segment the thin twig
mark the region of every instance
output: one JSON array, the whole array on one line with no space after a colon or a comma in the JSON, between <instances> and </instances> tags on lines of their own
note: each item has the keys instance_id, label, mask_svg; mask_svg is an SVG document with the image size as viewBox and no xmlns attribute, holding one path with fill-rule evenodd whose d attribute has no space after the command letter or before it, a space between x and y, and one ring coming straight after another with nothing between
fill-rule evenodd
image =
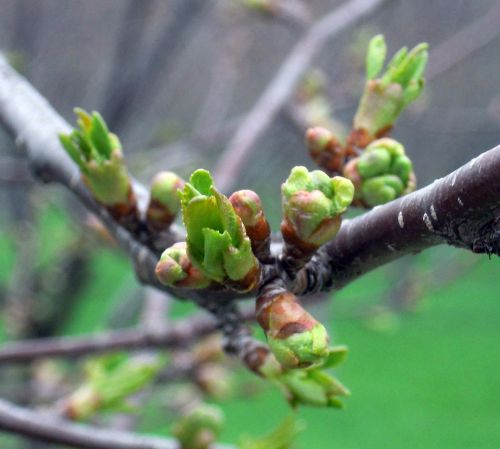
<instances>
[{"instance_id":1,"label":"thin twig","mask_svg":"<svg viewBox=\"0 0 500 449\"><path fill-rule=\"evenodd\" d=\"M121 350L160 349L185 348L201 338L217 330L217 323L212 317L206 314L200 314L170 324L168 328L158 329L143 328L128 330L104 332L87 336L75 337L54 337L8 343L0 347L0 364L13 363L22 363L44 357L68 357L73 358L91 354ZM245 308L242 317L247 321L254 319L254 313L253 308Z\"/></svg>"},{"instance_id":2,"label":"thin twig","mask_svg":"<svg viewBox=\"0 0 500 449\"><path fill-rule=\"evenodd\" d=\"M426 76L428 80L432 79L445 72L470 55L490 42L500 34L500 2L496 2L490 10L483 16L461 29L435 48L430 52L429 65Z\"/></svg>"},{"instance_id":3,"label":"thin twig","mask_svg":"<svg viewBox=\"0 0 500 449\"><path fill-rule=\"evenodd\" d=\"M297 84L315 57L329 40L343 30L365 17L382 4L384 0L352 0L342 6L313 24L309 30L300 40L290 53L269 85L264 91L231 140L216 164L215 175L217 186L223 191L228 191L246 162L255 143L271 124L293 93Z\"/></svg>"},{"instance_id":4,"label":"thin twig","mask_svg":"<svg viewBox=\"0 0 500 449\"><path fill-rule=\"evenodd\" d=\"M112 430L107 430L86 425L72 423L62 419L26 409L15 405L0 398L0 430L51 443L87 449L180 449L179 443L171 439L140 435L132 433ZM231 446L221 445L214 445L211 449L231 449Z\"/></svg>"}]
</instances>

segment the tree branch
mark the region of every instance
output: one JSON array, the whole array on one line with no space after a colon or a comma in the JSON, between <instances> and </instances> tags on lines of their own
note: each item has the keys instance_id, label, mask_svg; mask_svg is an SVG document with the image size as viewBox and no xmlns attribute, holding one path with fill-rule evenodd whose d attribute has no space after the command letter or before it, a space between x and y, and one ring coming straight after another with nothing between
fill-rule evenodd
<instances>
[{"instance_id":1,"label":"tree branch","mask_svg":"<svg viewBox=\"0 0 500 449\"><path fill-rule=\"evenodd\" d=\"M457 170L426 187L385 205L377 207L359 217L345 222L335 239L325 245L300 274L293 289L300 294L321 290L338 289L373 269L408 254L415 253L439 244L446 244L480 253L500 255L500 145L477 157Z\"/></svg>"},{"instance_id":2,"label":"tree branch","mask_svg":"<svg viewBox=\"0 0 500 449\"><path fill-rule=\"evenodd\" d=\"M56 444L88 449L180 449L178 443L171 439L137 435L133 433L102 429L91 426L69 422L58 418L49 416L17 406L0 398L0 430ZM231 446L221 445L214 445L211 449L231 449Z\"/></svg>"},{"instance_id":3,"label":"tree branch","mask_svg":"<svg viewBox=\"0 0 500 449\"><path fill-rule=\"evenodd\" d=\"M294 91L297 84L315 57L329 40L343 30L365 17L382 4L384 0L351 0L313 24L292 50L271 82L264 91L233 137L217 162L215 172L215 178L218 188L223 192L228 191L245 163L255 143L271 124L276 116L282 109Z\"/></svg>"},{"instance_id":4,"label":"tree branch","mask_svg":"<svg viewBox=\"0 0 500 449\"><path fill-rule=\"evenodd\" d=\"M203 314L180 321L162 330L153 331L147 328L99 333L92 335L80 337L55 337L22 341L4 344L0 349L0 364L11 363L21 363L43 357L77 357L85 355L118 350L135 350L147 348L158 348L165 349L185 347L202 337L216 331L216 322L208 315Z\"/></svg>"},{"instance_id":5,"label":"tree branch","mask_svg":"<svg viewBox=\"0 0 500 449\"><path fill-rule=\"evenodd\" d=\"M0 364L13 363L24 363L41 357L67 357L74 358L97 353L124 350L185 348L205 336L217 331L217 321L209 315L201 314L175 322L169 323L168 328L158 329L142 328L131 330L104 332L86 336L76 337L56 337L44 338L7 343L0 347ZM253 307L244 309L241 316L244 321L250 321L256 318Z\"/></svg>"}]
</instances>

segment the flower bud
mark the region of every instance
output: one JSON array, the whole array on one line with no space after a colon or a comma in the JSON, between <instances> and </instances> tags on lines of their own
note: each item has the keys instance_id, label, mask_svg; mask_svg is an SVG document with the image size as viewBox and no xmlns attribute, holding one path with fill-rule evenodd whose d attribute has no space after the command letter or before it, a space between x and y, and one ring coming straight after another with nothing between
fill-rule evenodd
<instances>
[{"instance_id":1,"label":"flower bud","mask_svg":"<svg viewBox=\"0 0 500 449\"><path fill-rule=\"evenodd\" d=\"M256 318L266 334L270 348L278 361L285 367L289 368L304 367L321 362L328 353L328 335L324 326L312 317L300 304L294 294L283 290L277 294L272 289L269 293L263 292L256 302Z\"/></svg>"},{"instance_id":2,"label":"flower bud","mask_svg":"<svg viewBox=\"0 0 500 449\"><path fill-rule=\"evenodd\" d=\"M307 147L308 147L311 158L321 167L330 172L341 172L344 162L345 150L333 133L325 128L319 127L315 127L307 129L305 138Z\"/></svg>"},{"instance_id":3,"label":"flower bud","mask_svg":"<svg viewBox=\"0 0 500 449\"><path fill-rule=\"evenodd\" d=\"M216 440L222 429L224 422L224 417L222 411L216 406L205 404L200 404L193 410L184 415L172 428L172 433L178 440L183 449L208 449Z\"/></svg>"},{"instance_id":4,"label":"flower bud","mask_svg":"<svg viewBox=\"0 0 500 449\"><path fill-rule=\"evenodd\" d=\"M181 288L200 289L208 287L212 281L199 270L193 266L187 254L186 242L178 242L171 247L166 249L163 253L156 267L155 273L160 282L166 285Z\"/></svg>"},{"instance_id":5,"label":"flower bud","mask_svg":"<svg viewBox=\"0 0 500 449\"><path fill-rule=\"evenodd\" d=\"M155 230L160 230L167 229L174 220L176 215L180 209L180 202L177 190L183 188L184 184L183 180L173 172L164 171L157 174L152 181L150 199L146 214L147 222L149 226Z\"/></svg>"},{"instance_id":6,"label":"flower bud","mask_svg":"<svg viewBox=\"0 0 500 449\"><path fill-rule=\"evenodd\" d=\"M325 407L342 408L342 404L338 398L344 396L349 396L350 392L338 379L319 368L311 368L313 369L295 370L291 370L286 372L280 377L280 381L286 389L289 401L292 406L302 404L317 407Z\"/></svg>"},{"instance_id":7,"label":"flower bud","mask_svg":"<svg viewBox=\"0 0 500 449\"><path fill-rule=\"evenodd\" d=\"M400 179L394 175L383 175L385 176L380 176L366 180L363 184L362 191L362 195L365 202L370 206L374 206L387 203L395 199L403 193L404 187Z\"/></svg>"},{"instance_id":8,"label":"flower bud","mask_svg":"<svg viewBox=\"0 0 500 449\"><path fill-rule=\"evenodd\" d=\"M253 251L259 260L267 260L270 255L270 226L264 214L260 198L256 193L250 190L240 190L232 194L229 199L236 213L242 221L247 235L250 239Z\"/></svg>"},{"instance_id":9,"label":"flower bud","mask_svg":"<svg viewBox=\"0 0 500 449\"><path fill-rule=\"evenodd\" d=\"M120 354L97 358L86 364L86 380L76 391L65 400L63 414L68 417L76 420L85 419L99 411L126 408L126 399L152 381L163 364L162 360L148 358L143 360L129 358Z\"/></svg>"},{"instance_id":10,"label":"flower bud","mask_svg":"<svg viewBox=\"0 0 500 449\"><path fill-rule=\"evenodd\" d=\"M123 158L120 142L117 137L109 132L106 124L98 112L93 112L91 116L81 109L75 109L80 129L76 129L70 134L61 134L59 138L61 143L69 155L79 167L86 183L96 199L103 204L110 206L128 203L130 199L131 187L129 178Z\"/></svg>"},{"instance_id":11,"label":"flower bud","mask_svg":"<svg viewBox=\"0 0 500 449\"><path fill-rule=\"evenodd\" d=\"M385 73L376 79L382 69L386 54L386 45L382 35L378 35L371 40L367 50L366 67L367 82L353 124L353 134L350 139L350 143L362 148L371 140L381 136L385 131L391 128L401 112L406 107L420 95L424 86L423 74L427 63L428 55L428 46L425 42L418 45L408 52L406 46L397 52L387 66ZM370 137L360 140L356 137L364 133Z\"/></svg>"},{"instance_id":12,"label":"flower bud","mask_svg":"<svg viewBox=\"0 0 500 449\"><path fill-rule=\"evenodd\" d=\"M356 204L372 207L377 205L386 203L414 189L415 178L412 169L412 162L406 155L403 145L391 138L382 138L371 143L359 157L352 160L347 164L344 170L344 175L352 180L356 188Z\"/></svg>"},{"instance_id":13,"label":"flower bud","mask_svg":"<svg viewBox=\"0 0 500 449\"><path fill-rule=\"evenodd\" d=\"M352 201L354 193L354 187L351 181L345 178L339 177L331 178L319 170L310 172L304 167L295 167L287 180L282 186L282 198L284 219L282 225L282 230L285 240L292 244L297 242L317 248L328 241L337 233L340 226L340 215L345 211Z\"/></svg>"},{"instance_id":14,"label":"flower bud","mask_svg":"<svg viewBox=\"0 0 500 449\"><path fill-rule=\"evenodd\" d=\"M260 268L258 262L253 253L250 240L247 235L242 221L235 211L229 200L214 187L212 178L209 172L205 170L197 170L192 175L189 182L179 194L181 201L184 222L187 232L187 253L193 265L197 268L207 277L219 283L228 283L237 290L244 291L254 288L260 278Z\"/></svg>"}]
</instances>

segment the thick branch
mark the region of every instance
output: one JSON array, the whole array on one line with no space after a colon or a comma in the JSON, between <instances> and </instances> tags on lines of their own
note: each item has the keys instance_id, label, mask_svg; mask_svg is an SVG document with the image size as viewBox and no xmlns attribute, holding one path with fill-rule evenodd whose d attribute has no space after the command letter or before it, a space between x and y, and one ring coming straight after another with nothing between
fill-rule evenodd
<instances>
[{"instance_id":1,"label":"thick branch","mask_svg":"<svg viewBox=\"0 0 500 449\"><path fill-rule=\"evenodd\" d=\"M135 267L137 276L142 283L164 290L177 297L189 299L196 301L200 298L215 297L224 298L238 295L227 289L197 291L193 290L189 291L161 286L154 273L158 257L152 250L136 239L124 228L116 223L104 208L95 201L82 181L78 167L72 162L59 143L58 134L62 132L67 133L71 128L57 113L45 99L22 77L11 68L0 54L0 123L26 152L29 165L34 173L42 180L60 182L76 195L88 209L99 217L124 250L128 253ZM134 181L134 190L143 204L146 200L147 194L143 186ZM182 235L174 229L169 237L172 242L183 240Z\"/></svg>"},{"instance_id":2,"label":"thick branch","mask_svg":"<svg viewBox=\"0 0 500 449\"><path fill-rule=\"evenodd\" d=\"M217 163L215 174L216 183L221 191L227 191L237 177L248 158L250 152L257 140L267 129L292 95L301 78L308 68L313 60L327 42L340 32L365 17L381 4L385 0L351 0L313 24L292 50L269 85L262 94L235 134Z\"/></svg>"},{"instance_id":3,"label":"thick branch","mask_svg":"<svg viewBox=\"0 0 500 449\"><path fill-rule=\"evenodd\" d=\"M44 415L40 413L19 407L4 400L0 399L0 429L4 431L47 442L81 448L90 449L180 449L178 443L173 440L139 435L127 432L107 430L81 424L76 424L54 417ZM212 449L230 449L229 445L215 445Z\"/></svg>"},{"instance_id":4,"label":"thick branch","mask_svg":"<svg viewBox=\"0 0 500 449\"><path fill-rule=\"evenodd\" d=\"M383 206L377 207L361 216L345 222L336 238L322 248L300 276L295 286L297 292L308 292L318 290L338 289L373 269L410 253L415 253L438 244L446 244L480 253L500 255L500 145L487 151L452 173L426 187Z\"/></svg>"}]
</instances>

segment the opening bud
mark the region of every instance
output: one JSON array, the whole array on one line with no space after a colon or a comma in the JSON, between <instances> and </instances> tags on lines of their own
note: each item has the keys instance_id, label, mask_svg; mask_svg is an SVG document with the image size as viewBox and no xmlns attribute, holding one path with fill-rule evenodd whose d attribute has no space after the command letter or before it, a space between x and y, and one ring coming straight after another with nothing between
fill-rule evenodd
<instances>
[{"instance_id":1,"label":"opening bud","mask_svg":"<svg viewBox=\"0 0 500 449\"><path fill-rule=\"evenodd\" d=\"M223 427L224 421L224 416L221 410L216 406L205 404L200 404L181 418L172 428L172 433L178 440L181 445L182 449L208 449L217 439Z\"/></svg>"},{"instance_id":2,"label":"opening bud","mask_svg":"<svg viewBox=\"0 0 500 449\"><path fill-rule=\"evenodd\" d=\"M211 284L211 280L204 275L200 270L193 266L190 259L187 254L187 249L186 242L178 242L171 247L166 249L163 253L156 267L155 273L160 282L166 285L179 288L201 289L207 287Z\"/></svg>"},{"instance_id":3,"label":"opening bud","mask_svg":"<svg viewBox=\"0 0 500 449\"><path fill-rule=\"evenodd\" d=\"M183 188L184 182L179 176L172 172L164 171L157 174L153 179L150 192L150 200L146 214L148 225L155 230L160 231L169 227L180 209L180 200L177 191Z\"/></svg>"},{"instance_id":4,"label":"opening bud","mask_svg":"<svg viewBox=\"0 0 500 449\"><path fill-rule=\"evenodd\" d=\"M260 266L252 251L251 243L241 219L235 211L230 201L214 187L211 175L208 171L200 169L192 174L190 180L179 193L182 209L184 223L187 231L187 253L193 265L197 268L207 277L221 283L226 282L238 290L245 291L254 288L260 277Z\"/></svg>"}]
</instances>

